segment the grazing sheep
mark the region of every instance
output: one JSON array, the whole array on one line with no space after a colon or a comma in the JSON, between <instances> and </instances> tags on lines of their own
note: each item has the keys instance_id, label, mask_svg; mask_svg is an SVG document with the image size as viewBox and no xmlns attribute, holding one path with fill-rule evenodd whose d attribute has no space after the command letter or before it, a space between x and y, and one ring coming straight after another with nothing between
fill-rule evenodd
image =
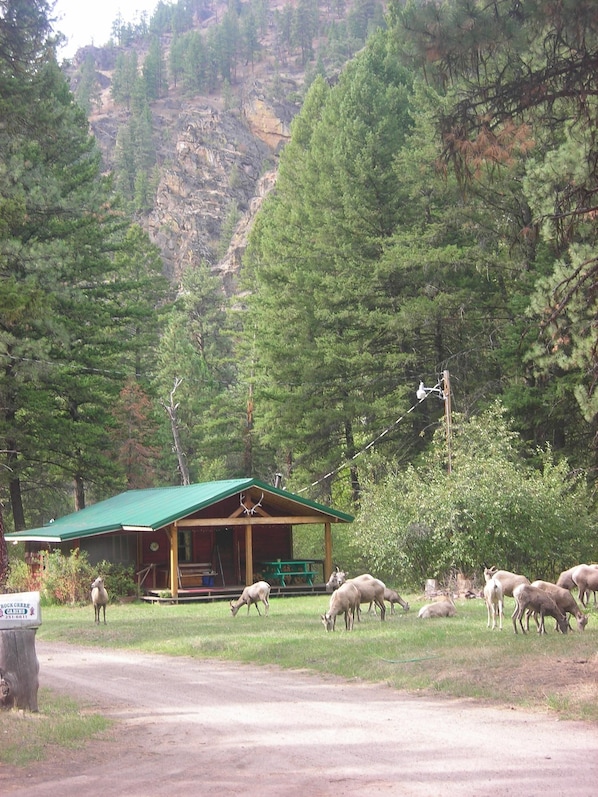
<instances>
[{"instance_id":1,"label":"grazing sheep","mask_svg":"<svg viewBox=\"0 0 598 797\"><path fill-rule=\"evenodd\" d=\"M230 602L232 616L235 616L239 610L243 605L247 605L247 614L249 614L251 605L254 604L260 617L261 615L258 603L261 602L265 605L265 614L268 615L269 609L270 584L264 581L258 581L251 585L245 587L239 599Z\"/></svg>"},{"instance_id":2,"label":"grazing sheep","mask_svg":"<svg viewBox=\"0 0 598 797\"><path fill-rule=\"evenodd\" d=\"M523 575L521 575L504 570L496 570L495 566L490 567L492 568L485 567L484 572L484 576L487 581L489 577L495 577L501 584L503 591L503 596L513 597L514 589L521 584L530 584L529 579Z\"/></svg>"},{"instance_id":3,"label":"grazing sheep","mask_svg":"<svg viewBox=\"0 0 598 797\"><path fill-rule=\"evenodd\" d=\"M361 597L358 589L351 581L347 581L334 591L330 598L329 609L324 615L321 615L321 619L327 631L335 631L336 618L339 614L344 613L346 630L349 631L353 629L355 613L359 608Z\"/></svg>"},{"instance_id":4,"label":"grazing sheep","mask_svg":"<svg viewBox=\"0 0 598 797\"><path fill-rule=\"evenodd\" d=\"M418 618L427 619L445 617L451 617L456 615L456 610L453 600L448 596L446 596L442 599L421 607L418 613Z\"/></svg>"},{"instance_id":5,"label":"grazing sheep","mask_svg":"<svg viewBox=\"0 0 598 797\"><path fill-rule=\"evenodd\" d=\"M590 592L594 592L594 606L597 606L596 595L598 588L598 566L581 564L572 571L571 577L574 583L578 587L579 595L579 599L583 606L587 606L589 602Z\"/></svg>"},{"instance_id":6,"label":"grazing sheep","mask_svg":"<svg viewBox=\"0 0 598 797\"><path fill-rule=\"evenodd\" d=\"M91 585L91 598L94 609L94 616L96 625L100 623L100 610L103 609L103 619L105 625L106 623L106 609L109 599L107 592L104 585L104 581L102 577L97 577Z\"/></svg>"},{"instance_id":7,"label":"grazing sheep","mask_svg":"<svg viewBox=\"0 0 598 797\"><path fill-rule=\"evenodd\" d=\"M588 617L582 612L570 591L553 583L540 580L536 580L530 585L542 589L551 596L559 608L565 615L570 614L576 618L578 631L583 631L588 621Z\"/></svg>"},{"instance_id":8,"label":"grazing sheep","mask_svg":"<svg viewBox=\"0 0 598 797\"><path fill-rule=\"evenodd\" d=\"M497 612L499 619L499 627L502 632L503 628L504 594L501 582L494 576L489 576L485 570L486 581L483 592L487 608L487 627L490 627L492 619L492 630L496 629L496 618Z\"/></svg>"},{"instance_id":9,"label":"grazing sheep","mask_svg":"<svg viewBox=\"0 0 598 797\"><path fill-rule=\"evenodd\" d=\"M390 613L395 614L394 605L396 602L403 607L404 611L409 611L410 608L409 603L403 600L396 590L386 587L384 591L384 600L390 604ZM374 602L372 601L369 606L368 613L371 613L373 607L375 614L376 610Z\"/></svg>"},{"instance_id":10,"label":"grazing sheep","mask_svg":"<svg viewBox=\"0 0 598 797\"><path fill-rule=\"evenodd\" d=\"M533 613L540 634L545 634L544 616L552 616L557 622L558 628L565 634L568 630L568 624L566 616L559 608L552 597L542 589L526 584L520 584L515 588L513 596L516 602L516 606L512 618L515 633L518 633L517 626L518 621L523 633L529 632L529 615ZM522 619L526 611L528 610L526 628L524 630Z\"/></svg>"},{"instance_id":11,"label":"grazing sheep","mask_svg":"<svg viewBox=\"0 0 598 797\"><path fill-rule=\"evenodd\" d=\"M370 574L362 574L351 579L346 580L346 573L337 567L328 581L326 588L327 592L332 592L348 581L354 583L360 593L361 597L360 603L375 603L380 609L381 622L385 620L386 608L384 601L384 592L386 588L384 582L374 577ZM358 621L360 618L360 611L358 608Z\"/></svg>"}]
</instances>

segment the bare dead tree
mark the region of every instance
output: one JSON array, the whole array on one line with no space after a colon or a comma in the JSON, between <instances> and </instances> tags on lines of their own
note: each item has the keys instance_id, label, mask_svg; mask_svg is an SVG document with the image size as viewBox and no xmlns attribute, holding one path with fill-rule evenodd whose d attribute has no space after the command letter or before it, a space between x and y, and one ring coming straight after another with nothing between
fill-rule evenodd
<instances>
[{"instance_id":1,"label":"bare dead tree","mask_svg":"<svg viewBox=\"0 0 598 797\"><path fill-rule=\"evenodd\" d=\"M176 377L174 381L174 386L169 397L169 403L161 402L168 415L170 420L175 452L177 456L182 485L190 485L189 473L186 461L186 456L182 449L177 418L177 412L181 402L174 403L174 394L183 381L182 378Z\"/></svg>"}]
</instances>

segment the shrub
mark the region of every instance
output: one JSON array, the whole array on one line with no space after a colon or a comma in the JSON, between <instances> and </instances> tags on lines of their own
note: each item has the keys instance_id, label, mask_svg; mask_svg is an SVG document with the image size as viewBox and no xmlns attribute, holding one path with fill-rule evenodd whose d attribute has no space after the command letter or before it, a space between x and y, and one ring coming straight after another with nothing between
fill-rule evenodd
<instances>
[{"instance_id":1,"label":"shrub","mask_svg":"<svg viewBox=\"0 0 598 797\"><path fill-rule=\"evenodd\" d=\"M135 571L133 566L126 566L120 563L111 563L104 559L95 566L96 573L104 578L105 586L111 601L121 598L138 595L138 588L135 576Z\"/></svg>"},{"instance_id":2,"label":"shrub","mask_svg":"<svg viewBox=\"0 0 598 797\"><path fill-rule=\"evenodd\" d=\"M10 558L10 567L5 587L5 592L11 593L35 591L38 588L33 584L31 575L28 565L21 559L14 559Z\"/></svg>"},{"instance_id":3,"label":"shrub","mask_svg":"<svg viewBox=\"0 0 598 797\"><path fill-rule=\"evenodd\" d=\"M90 585L93 579L93 571L89 562L87 552L76 549L66 556L58 550L43 554L40 592L42 603L48 605L68 603L72 604L83 603L89 601Z\"/></svg>"}]
</instances>

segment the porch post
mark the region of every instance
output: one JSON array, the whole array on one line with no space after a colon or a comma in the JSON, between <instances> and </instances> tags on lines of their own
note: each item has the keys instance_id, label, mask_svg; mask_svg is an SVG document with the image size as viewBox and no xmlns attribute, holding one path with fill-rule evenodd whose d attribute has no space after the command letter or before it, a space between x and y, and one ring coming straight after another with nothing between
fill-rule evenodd
<instances>
[{"instance_id":1,"label":"porch post","mask_svg":"<svg viewBox=\"0 0 598 797\"><path fill-rule=\"evenodd\" d=\"M245 550L246 564L245 581L247 587L253 583L253 561L252 538L252 526L248 524L245 528Z\"/></svg>"},{"instance_id":2,"label":"porch post","mask_svg":"<svg viewBox=\"0 0 598 797\"><path fill-rule=\"evenodd\" d=\"M176 522L170 525L168 530L170 541L170 555L169 559L170 565L170 588L173 599L178 599L178 528Z\"/></svg>"},{"instance_id":3,"label":"porch post","mask_svg":"<svg viewBox=\"0 0 598 797\"><path fill-rule=\"evenodd\" d=\"M325 541L325 549L324 572L324 580L327 582L332 572L332 544L331 523L326 521L324 525Z\"/></svg>"}]
</instances>

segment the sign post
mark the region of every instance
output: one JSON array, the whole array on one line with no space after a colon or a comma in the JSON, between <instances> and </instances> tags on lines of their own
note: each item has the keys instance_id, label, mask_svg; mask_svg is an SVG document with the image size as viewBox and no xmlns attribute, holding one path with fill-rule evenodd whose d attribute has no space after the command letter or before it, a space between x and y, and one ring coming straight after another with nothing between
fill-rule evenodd
<instances>
[{"instance_id":1,"label":"sign post","mask_svg":"<svg viewBox=\"0 0 598 797\"><path fill-rule=\"evenodd\" d=\"M39 664L35 649L35 637L37 629L41 624L40 592L0 594L0 709L16 708L38 712L37 694L39 685Z\"/></svg>"}]
</instances>

